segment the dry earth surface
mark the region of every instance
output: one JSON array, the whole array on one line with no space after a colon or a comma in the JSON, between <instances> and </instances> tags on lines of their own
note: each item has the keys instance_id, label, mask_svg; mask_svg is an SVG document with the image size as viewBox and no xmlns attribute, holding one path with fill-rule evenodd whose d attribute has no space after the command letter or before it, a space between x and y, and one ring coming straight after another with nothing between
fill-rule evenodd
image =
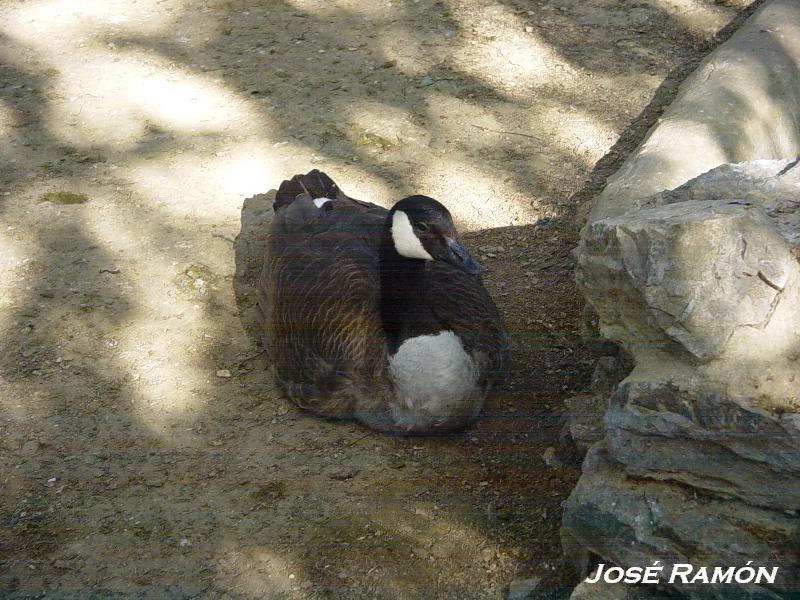
<instances>
[{"instance_id":1,"label":"dry earth surface","mask_svg":"<svg viewBox=\"0 0 800 600\"><path fill-rule=\"evenodd\" d=\"M562 435L563 399L586 388L596 352L580 342L581 300L573 284L571 251L579 229L576 214L647 130L693 65L751 9L749 0L543 0L272 0L26 0L0 3L0 598L498 598L515 578L542 577L536 597L564 597L577 576L559 548L560 506L579 474L579 456ZM486 283L510 329L513 353L508 381L491 399L480 421L465 432L435 437L394 437L306 415L275 393L248 328L248 279L257 268L267 192L286 177L313 167L325 169L352 195L387 205L413 190L439 198L456 214L466 244L487 268Z\"/></svg>"}]
</instances>

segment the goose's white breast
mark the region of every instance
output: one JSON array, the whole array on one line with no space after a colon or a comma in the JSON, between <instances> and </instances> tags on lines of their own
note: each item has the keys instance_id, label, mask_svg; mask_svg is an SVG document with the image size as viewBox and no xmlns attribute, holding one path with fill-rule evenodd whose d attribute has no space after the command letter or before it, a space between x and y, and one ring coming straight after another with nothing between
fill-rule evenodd
<instances>
[{"instance_id":1,"label":"goose's white breast","mask_svg":"<svg viewBox=\"0 0 800 600\"><path fill-rule=\"evenodd\" d=\"M472 359L465 351L459 337L451 331L443 331L436 335L422 335L406 340L389 360L389 370L398 398L405 409L422 410L432 415L450 413L454 406L475 390L476 374Z\"/></svg>"}]
</instances>

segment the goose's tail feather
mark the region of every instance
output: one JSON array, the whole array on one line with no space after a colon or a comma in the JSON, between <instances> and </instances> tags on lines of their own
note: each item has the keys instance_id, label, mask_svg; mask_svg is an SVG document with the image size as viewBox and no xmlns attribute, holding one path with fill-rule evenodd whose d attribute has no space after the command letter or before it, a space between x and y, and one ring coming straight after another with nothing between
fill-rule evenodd
<instances>
[{"instance_id":1,"label":"goose's tail feather","mask_svg":"<svg viewBox=\"0 0 800 600\"><path fill-rule=\"evenodd\" d=\"M276 212L280 208L290 205L300 195L308 195L310 199L327 198L336 199L341 192L335 182L324 172L315 169L305 174L299 174L281 183L274 201L273 208Z\"/></svg>"}]
</instances>

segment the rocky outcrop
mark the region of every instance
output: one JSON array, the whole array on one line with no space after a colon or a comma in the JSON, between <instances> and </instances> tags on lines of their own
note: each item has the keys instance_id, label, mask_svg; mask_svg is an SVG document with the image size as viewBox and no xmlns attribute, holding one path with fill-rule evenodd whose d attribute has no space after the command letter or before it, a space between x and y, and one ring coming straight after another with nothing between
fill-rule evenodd
<instances>
[{"instance_id":1,"label":"rocky outcrop","mask_svg":"<svg viewBox=\"0 0 800 600\"><path fill-rule=\"evenodd\" d=\"M602 448L594 448L587 457L584 475L570 498L564 524L576 538L591 544L590 549L602 557L602 562L618 564L624 567L635 566L648 567L659 559L663 574L658 585L644 585L635 587L656 597L670 597L668 589L672 588L683 597L720 600L795 598L800 552L797 542L797 516L762 508L711 494L698 494L693 488L647 479L634 479ZM745 567L748 561L757 566L779 567L777 585L737 584L667 583L674 565L679 563L710 567ZM584 589L605 586L601 584L583 584Z\"/></svg>"},{"instance_id":2,"label":"rocky outcrop","mask_svg":"<svg viewBox=\"0 0 800 600\"><path fill-rule=\"evenodd\" d=\"M593 310L601 336L618 344L633 361L633 370L616 386L617 356L598 364L592 393L570 400L571 431L578 443L589 448L580 481L564 507L564 538L587 547L603 561L624 567L647 566L659 559L667 572L676 563L724 567L761 566L780 567L775 582L689 584L679 581L635 588L585 582L573 593L573 599L677 594L688 598L789 598L800 589L800 263L800 82L800 1L777 0L764 6L734 38L715 52L688 82L660 123L597 200L577 250L577 280ZM758 79L750 78L737 97L762 98L737 117L729 109L745 109L738 101L725 104L756 65L761 65ZM715 153L698 155L693 151L714 143ZM681 139L679 122L687 126Z\"/></svg>"},{"instance_id":3,"label":"rocky outcrop","mask_svg":"<svg viewBox=\"0 0 800 600\"><path fill-rule=\"evenodd\" d=\"M625 567L638 566L660 559L667 566L679 561L737 567L757 558L759 565L780 566L780 580L770 588L752 586L752 597L776 598L800 585L800 520L795 512L800 506L800 266L795 256L800 212L800 160L785 160L721 166L676 189L644 199L639 210L589 223L578 250L577 279L596 312L601 334L623 346L636 362L633 371L600 403L601 393L593 395L604 411L601 431L589 430L578 398L569 403L576 415L571 426L579 441L596 440L584 465L584 474L565 507L564 525L571 536L605 559ZM731 586L721 585L682 588L691 598L726 598ZM612 390L607 380L596 391ZM610 368L601 361L598 371Z\"/></svg>"},{"instance_id":4,"label":"rocky outcrop","mask_svg":"<svg viewBox=\"0 0 800 600\"><path fill-rule=\"evenodd\" d=\"M780 566L781 579L773 589L752 588L753 597L776 597L800 584L798 544L800 524L794 511L800 507L800 269L794 255L797 230L790 226L799 213L800 166L790 161L721 167L673 191L649 198L638 211L593 222L586 229L579 253L578 279L598 315L602 334L619 343L635 358L636 368L612 394L603 422L604 435L585 464L584 476L567 504L564 524L571 534L604 558L624 566L636 566L658 558L667 566L677 561L740 567L756 557L761 565ZM729 586L696 586L681 591L698 598L728 597Z\"/></svg>"}]
</instances>

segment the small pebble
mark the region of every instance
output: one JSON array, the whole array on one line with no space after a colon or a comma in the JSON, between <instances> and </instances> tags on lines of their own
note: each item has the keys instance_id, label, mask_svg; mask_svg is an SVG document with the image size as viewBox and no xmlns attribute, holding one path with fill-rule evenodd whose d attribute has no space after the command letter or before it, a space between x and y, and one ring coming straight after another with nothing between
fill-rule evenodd
<instances>
[{"instance_id":1,"label":"small pebble","mask_svg":"<svg viewBox=\"0 0 800 600\"><path fill-rule=\"evenodd\" d=\"M433 85L434 82L432 78L428 76L424 76L419 82L419 86L421 87L425 87Z\"/></svg>"},{"instance_id":2,"label":"small pebble","mask_svg":"<svg viewBox=\"0 0 800 600\"><path fill-rule=\"evenodd\" d=\"M334 480L341 481L345 481L349 480L353 478L359 473L359 469L350 469L346 468L341 470L333 472L329 474L329 478Z\"/></svg>"},{"instance_id":3,"label":"small pebble","mask_svg":"<svg viewBox=\"0 0 800 600\"><path fill-rule=\"evenodd\" d=\"M231 371L227 369L220 369L216 371L216 376L220 378L231 378L232 376Z\"/></svg>"},{"instance_id":4,"label":"small pebble","mask_svg":"<svg viewBox=\"0 0 800 600\"><path fill-rule=\"evenodd\" d=\"M546 449L543 454L542 458L546 465L551 468L558 468L562 466L561 462L556 456L556 452L555 448L551 446Z\"/></svg>"}]
</instances>

